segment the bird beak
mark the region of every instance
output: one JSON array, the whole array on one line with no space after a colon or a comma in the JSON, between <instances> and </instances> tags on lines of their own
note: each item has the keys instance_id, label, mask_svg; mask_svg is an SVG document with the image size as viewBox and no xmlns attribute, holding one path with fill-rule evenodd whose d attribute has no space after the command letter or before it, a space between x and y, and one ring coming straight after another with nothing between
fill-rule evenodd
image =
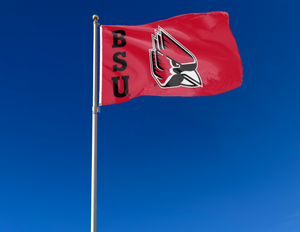
<instances>
[{"instance_id":1,"label":"bird beak","mask_svg":"<svg viewBox=\"0 0 300 232\"><path fill-rule=\"evenodd\" d=\"M202 88L202 83L199 73L195 70L191 71L185 71L181 72L181 74L184 78L182 82L181 81L181 85L186 86L192 86L196 87L201 86Z\"/></svg>"}]
</instances>

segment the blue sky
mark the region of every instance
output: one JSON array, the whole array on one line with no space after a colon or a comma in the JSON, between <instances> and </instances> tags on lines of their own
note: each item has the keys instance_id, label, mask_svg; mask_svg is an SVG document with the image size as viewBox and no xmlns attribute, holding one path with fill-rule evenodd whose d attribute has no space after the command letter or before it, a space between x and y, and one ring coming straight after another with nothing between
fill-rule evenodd
<instances>
[{"instance_id":1,"label":"blue sky","mask_svg":"<svg viewBox=\"0 0 300 232\"><path fill-rule=\"evenodd\" d=\"M81 232L90 230L91 117L92 95L92 64L93 14L98 14L102 25L138 25L172 17L180 14L225 11L229 13L231 30L236 39L243 64L243 86L229 92L214 96L185 98L143 96L121 104L102 107L98 120L98 231L113 232L169 232L295 232L300 231L300 113L299 70L300 36L299 1L219 1L213 0L155 1L0 1L0 100L1 105L0 124L0 232ZM165 118L168 126L161 126L161 118Z\"/></svg>"}]
</instances>

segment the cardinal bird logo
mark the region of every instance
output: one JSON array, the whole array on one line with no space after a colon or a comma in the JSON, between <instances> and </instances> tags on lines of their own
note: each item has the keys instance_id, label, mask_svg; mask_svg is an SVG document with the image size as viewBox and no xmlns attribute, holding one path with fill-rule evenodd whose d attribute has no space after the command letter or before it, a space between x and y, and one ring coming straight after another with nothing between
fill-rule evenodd
<instances>
[{"instance_id":1,"label":"cardinal bird logo","mask_svg":"<svg viewBox=\"0 0 300 232\"><path fill-rule=\"evenodd\" d=\"M155 30L155 35L152 35L153 49L150 49L150 63L152 75L161 88L173 88L181 86L191 88L199 87L203 87L202 81L200 76L196 69L198 66L196 57L186 48L173 37L162 28L158 26L159 30Z\"/></svg>"}]
</instances>

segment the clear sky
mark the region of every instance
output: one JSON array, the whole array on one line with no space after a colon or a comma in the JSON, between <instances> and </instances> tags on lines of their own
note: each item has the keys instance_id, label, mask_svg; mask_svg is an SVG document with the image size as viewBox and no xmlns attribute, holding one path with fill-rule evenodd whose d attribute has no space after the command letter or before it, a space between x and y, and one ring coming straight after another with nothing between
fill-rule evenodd
<instances>
[{"instance_id":1,"label":"clear sky","mask_svg":"<svg viewBox=\"0 0 300 232\"><path fill-rule=\"evenodd\" d=\"M180 1L97 1L0 1L0 232L81 232L90 230L90 217L92 66L93 14L98 14L102 25L137 25L165 19L181 14L225 11L229 13L231 30L237 42L243 65L243 85L237 89L216 96L183 98L179 97L159 97L143 96L121 104L102 107L98 120L98 231L115 232L294 232L300 231L300 94L299 87L300 21L299 17L300 1L245 1L188 0ZM162 118L166 120L167 126L161 127Z\"/></svg>"}]
</instances>

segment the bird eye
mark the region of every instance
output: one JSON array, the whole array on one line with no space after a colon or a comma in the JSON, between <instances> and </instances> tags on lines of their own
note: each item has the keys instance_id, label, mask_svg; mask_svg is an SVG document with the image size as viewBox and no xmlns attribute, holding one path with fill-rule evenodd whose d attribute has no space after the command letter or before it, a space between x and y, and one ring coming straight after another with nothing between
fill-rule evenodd
<instances>
[{"instance_id":1,"label":"bird eye","mask_svg":"<svg viewBox=\"0 0 300 232\"><path fill-rule=\"evenodd\" d=\"M172 65L176 67L179 67L180 65L177 61L173 60L172 61Z\"/></svg>"}]
</instances>

